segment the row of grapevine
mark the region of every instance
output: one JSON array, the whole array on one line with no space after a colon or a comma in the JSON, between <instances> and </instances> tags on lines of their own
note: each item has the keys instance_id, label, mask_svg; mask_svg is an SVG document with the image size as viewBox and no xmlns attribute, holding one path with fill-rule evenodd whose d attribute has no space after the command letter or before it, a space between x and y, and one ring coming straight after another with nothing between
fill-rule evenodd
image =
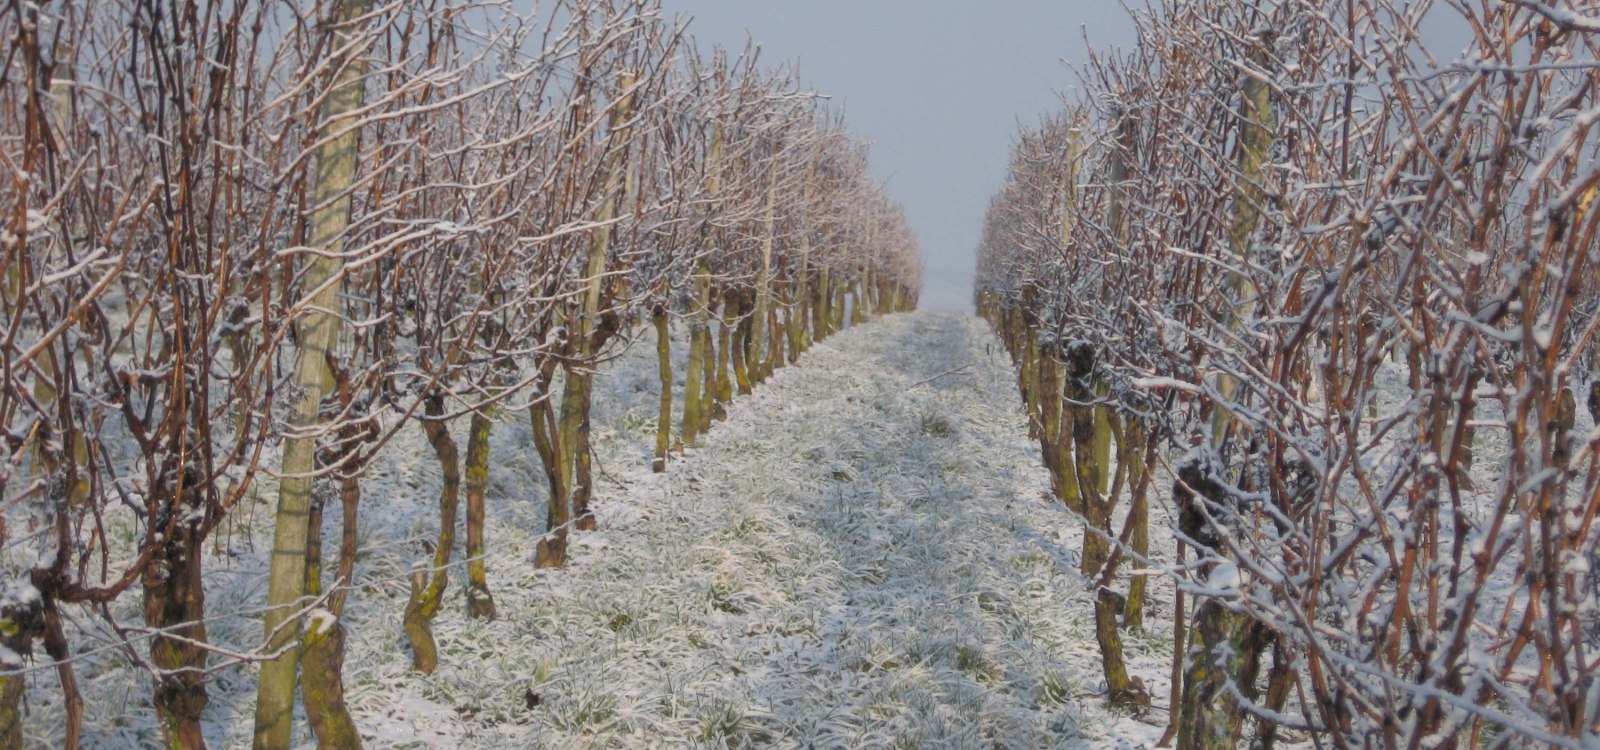
<instances>
[{"instance_id":1,"label":"row of grapevine","mask_svg":"<svg viewBox=\"0 0 1600 750\"><path fill-rule=\"evenodd\" d=\"M1273 747L1289 731L1334 748L1594 746L1600 739L1600 472L1596 354L1600 157L1600 26L1591 3L1536 0L1449 3L1163 0L1136 14L1137 46L1083 67L1085 94L1016 141L1007 182L991 204L980 250L976 304L1006 344L1057 494L1085 525L1083 573L1097 590L1096 626L1110 701L1149 706L1150 698L1124 664L1121 635L1144 625L1146 576L1159 574L1176 586L1168 740L1183 748ZM1150 518L1171 518L1172 548L1151 549Z\"/></svg>"},{"instance_id":2,"label":"row of grapevine","mask_svg":"<svg viewBox=\"0 0 1600 750\"><path fill-rule=\"evenodd\" d=\"M559 0L537 17L520 16L510 3L214 0L8 3L0 12L0 36L9 41L0 87L0 268L0 440L0 557L8 580L0 599L0 746L19 747L29 675L51 669L66 695L65 747L80 742L83 703L74 669L80 627L113 634L127 661L154 676L153 700L168 747L199 747L209 676L247 662L261 663L255 746L289 746L298 681L311 725L322 747L359 746L342 694L343 615L353 589L364 472L402 430L424 430L443 477L432 557L414 568L404 624L417 671L432 672L439 654L429 625L444 602L459 515L464 515L468 616L494 616L484 539L491 433L498 421L526 414L549 486L548 525L531 565L563 565L570 530L594 528L590 422L595 368L653 325L661 355L661 415L655 469L664 471L676 438L691 447L730 401L845 324L916 305L920 268L906 222L866 173L866 148L845 133L839 113L802 89L790 68L759 65L756 52L703 54L655 0ZM254 650L209 645L204 572L218 533L251 535L245 500L261 485L277 487L263 638ZM672 420L671 318L688 321L692 348L681 427ZM324 571L323 515L335 503L342 519L331 571ZM106 604L137 594L143 619L129 622Z\"/></svg>"}]
</instances>

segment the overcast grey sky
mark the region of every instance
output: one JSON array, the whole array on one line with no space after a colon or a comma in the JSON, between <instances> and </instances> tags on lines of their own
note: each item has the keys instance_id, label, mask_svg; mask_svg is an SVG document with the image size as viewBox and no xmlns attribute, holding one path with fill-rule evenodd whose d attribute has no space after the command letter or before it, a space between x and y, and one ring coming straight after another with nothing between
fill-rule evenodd
<instances>
[{"instance_id":1,"label":"overcast grey sky","mask_svg":"<svg viewBox=\"0 0 1600 750\"><path fill-rule=\"evenodd\" d=\"M798 58L802 77L815 89L845 102L848 124L858 135L872 142L872 169L906 211L919 240L926 269L923 308L969 310L975 249L988 199L1003 179L1008 150L1019 120L1030 124L1059 105L1058 93L1074 85L1073 75L1061 60L1084 61L1084 34L1099 51L1132 43L1132 25L1119 4L1108 0L661 0L668 14L692 15L691 30L701 44L742 48L747 34L761 44L767 65Z\"/></svg>"}]
</instances>

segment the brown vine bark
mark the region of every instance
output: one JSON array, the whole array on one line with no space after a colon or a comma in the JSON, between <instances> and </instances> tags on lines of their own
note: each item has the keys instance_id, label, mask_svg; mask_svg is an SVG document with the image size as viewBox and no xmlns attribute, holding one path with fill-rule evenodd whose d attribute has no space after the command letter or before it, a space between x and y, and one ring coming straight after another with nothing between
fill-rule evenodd
<instances>
[{"instance_id":1,"label":"brown vine bark","mask_svg":"<svg viewBox=\"0 0 1600 750\"><path fill-rule=\"evenodd\" d=\"M665 471L668 460L668 453L671 430L671 422L673 383L670 334L667 308L665 302L657 301L652 308L651 316L657 339L658 371L660 385L658 419L656 441L651 471L658 473Z\"/></svg>"},{"instance_id":2,"label":"brown vine bark","mask_svg":"<svg viewBox=\"0 0 1600 750\"><path fill-rule=\"evenodd\" d=\"M172 523L152 525L152 533L167 533L152 561L141 574L144 618L147 625L163 632L151 640L150 662L163 672L157 676L154 700L165 746L171 749L196 750L206 747L199 719L209 700L205 686L206 651L200 646L206 639L204 620L204 594L201 568L203 537L196 519L177 519ZM162 505L175 511L189 503L168 502Z\"/></svg>"}]
</instances>

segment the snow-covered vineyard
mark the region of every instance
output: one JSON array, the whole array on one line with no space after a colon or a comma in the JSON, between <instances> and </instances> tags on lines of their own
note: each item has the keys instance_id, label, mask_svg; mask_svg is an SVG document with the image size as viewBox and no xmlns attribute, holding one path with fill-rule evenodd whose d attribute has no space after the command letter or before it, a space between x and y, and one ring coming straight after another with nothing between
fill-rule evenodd
<instances>
[{"instance_id":1,"label":"snow-covered vineyard","mask_svg":"<svg viewBox=\"0 0 1600 750\"><path fill-rule=\"evenodd\" d=\"M1170 0L1136 15L1137 48L1090 63L1081 97L1017 138L1006 183L991 204L979 258L978 307L1017 361L1020 388L1057 495L1105 536L1085 544L1086 572L1100 571L1096 634L1109 692L1132 704L1162 698L1181 708L1172 725L1178 748L1267 747L1290 727L1328 748L1600 748L1600 430L1599 284L1600 6L1584 0L1441 3ZM1128 566L1152 567L1178 579L1189 605L1167 692L1135 684L1116 629L1152 601ZM1146 538L1143 515L1163 511L1181 542L1174 555ZM1178 480L1171 499L1145 496Z\"/></svg>"},{"instance_id":2,"label":"snow-covered vineyard","mask_svg":"<svg viewBox=\"0 0 1600 750\"><path fill-rule=\"evenodd\" d=\"M0 438L0 748L1171 748L1205 750L1600 748L1600 7L1596 0L1155 0L1132 11L1135 44L1078 65L1065 107L1018 132L976 250L975 315L918 311L924 292L916 237L835 100L810 90L795 64L701 42L658 0L41 0L0 6Z\"/></svg>"},{"instance_id":3,"label":"snow-covered vineyard","mask_svg":"<svg viewBox=\"0 0 1600 750\"><path fill-rule=\"evenodd\" d=\"M530 564L543 523L542 469L521 456L532 437L525 420L511 421L494 435L490 498L488 570L498 612L493 620L469 618L455 582L435 625L440 667L428 677L412 671L403 628L407 570L430 534L439 474L420 429L397 438L392 461L373 467L367 496L384 510L366 521L349 612L345 681L350 708L360 734L371 747L1144 747L1160 735L1161 712L1111 712L1102 701L1086 581L1077 571L1080 533L1050 491L1027 432L1008 362L983 324L964 315L894 315L830 338L732 410L702 446L660 475L648 471L654 434L656 359L650 341L641 341L597 374L595 444L599 466L598 532L576 534L567 567L541 570ZM81 661L87 747L148 746L160 742L156 715L143 696L150 677L104 652ZM213 682L202 728L212 747L249 745L255 674L235 668ZM239 544L239 554L208 572L208 605L219 611L245 610L258 596L266 557ZM27 746L53 747L61 742L62 708L46 671L32 684ZM1159 603L1144 636L1130 636L1132 659L1158 686L1171 643ZM244 649L261 636L254 617L215 620L207 635L221 648Z\"/></svg>"}]
</instances>

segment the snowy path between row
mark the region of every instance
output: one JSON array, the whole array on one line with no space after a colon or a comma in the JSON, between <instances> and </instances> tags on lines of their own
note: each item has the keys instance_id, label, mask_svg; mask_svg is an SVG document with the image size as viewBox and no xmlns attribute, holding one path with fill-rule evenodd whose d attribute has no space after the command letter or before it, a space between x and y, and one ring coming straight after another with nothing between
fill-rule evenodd
<instances>
[{"instance_id":1,"label":"snowy path between row","mask_svg":"<svg viewBox=\"0 0 1600 750\"><path fill-rule=\"evenodd\" d=\"M569 568L537 571L531 557L544 520L544 486L524 416L502 415L493 436L486 563L500 616L492 621L465 618L461 568L453 567L446 603L435 625L442 664L431 677L413 673L400 622L409 570L435 532L439 471L419 430L404 430L363 481L362 544L346 625L350 633L344 683L367 748L1139 748L1153 745L1166 712L1131 717L1106 711L1086 582L1077 572L1080 524L1054 501L1024 420L1010 364L983 322L963 315L916 313L888 316L830 337L733 406L704 442L658 475L647 471L657 408L654 345L647 337L601 370L596 394L597 532L576 534ZM264 480L246 514L255 524L222 540L206 568L210 639L226 648L247 649L258 641L274 485ZM146 675L103 646L80 665L87 703L85 748L151 747L159 741ZM203 723L212 748L249 746L256 674L252 667L218 672ZM1145 632L1124 634L1129 665L1162 705L1171 650L1170 586L1158 581L1151 589ZM30 695L29 747L56 747L64 720L52 671L37 673ZM119 619L138 621L136 595L112 604ZM1156 518L1152 544L1170 548L1162 517ZM314 746L301 715L296 744ZM676 372L684 373L684 346L675 346ZM324 534L337 539L336 512Z\"/></svg>"},{"instance_id":2,"label":"snowy path between row","mask_svg":"<svg viewBox=\"0 0 1600 750\"><path fill-rule=\"evenodd\" d=\"M451 743L463 747L865 747L928 748L1139 747L1152 741L1157 728L1102 712L1087 595L1075 568L1078 535L1070 518L1048 499L1047 480L1026 433L1009 366L979 320L953 315L915 314L888 317L830 338L736 405L703 445L660 475L629 472L598 506L602 531L579 536L571 566L563 571L536 571L507 559L490 561L502 615L491 623L464 620L453 605L440 627L443 667L433 676L407 678L408 695L355 696L364 724L380 745Z\"/></svg>"}]
</instances>

